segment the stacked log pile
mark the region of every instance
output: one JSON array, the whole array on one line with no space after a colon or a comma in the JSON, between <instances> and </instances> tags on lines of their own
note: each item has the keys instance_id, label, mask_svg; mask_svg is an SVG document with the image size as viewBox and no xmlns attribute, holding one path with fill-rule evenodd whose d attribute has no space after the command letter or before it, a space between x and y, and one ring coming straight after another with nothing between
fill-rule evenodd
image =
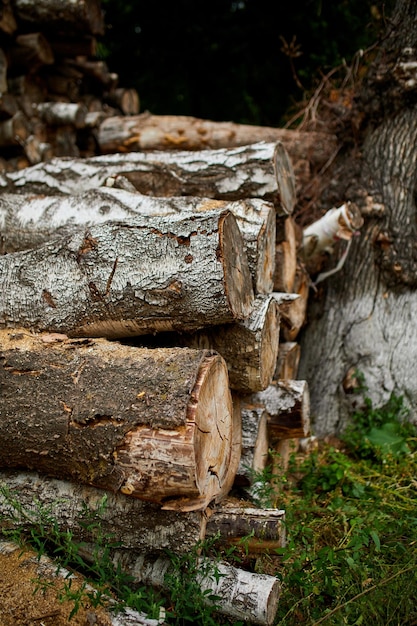
<instances>
[{"instance_id":1,"label":"stacked log pile","mask_svg":"<svg viewBox=\"0 0 417 626\"><path fill-rule=\"evenodd\" d=\"M291 447L310 435L308 384L296 379L300 355L297 337L305 321L310 279L301 254L302 236L293 216L298 191L330 157L334 149L333 137L181 117L139 114L139 99L133 90L120 90L116 76L95 58L96 37L103 33L103 17L95 1L63 2L63 12L53 11L53 2L4 2L0 28L5 35L1 61L0 142L4 159L0 187L0 383L1 479L26 508L34 498L53 509L58 524L87 545L95 542L81 522L85 504L95 510L105 494L107 507L99 512L102 525L121 544L113 559L140 581L161 586L168 563L163 551L185 552L205 538L219 535L221 543L232 544L251 534L245 544L252 553L281 546L285 543L285 511L260 508L250 497L256 474L272 462L277 475L284 469ZM216 588L225 616L261 624L272 624L279 596L278 579L225 566L224 585ZM7 498L0 499L0 514L14 518ZM234 490L244 487L250 502L233 498ZM15 516L12 523L24 526L29 518Z\"/></svg>"}]
</instances>

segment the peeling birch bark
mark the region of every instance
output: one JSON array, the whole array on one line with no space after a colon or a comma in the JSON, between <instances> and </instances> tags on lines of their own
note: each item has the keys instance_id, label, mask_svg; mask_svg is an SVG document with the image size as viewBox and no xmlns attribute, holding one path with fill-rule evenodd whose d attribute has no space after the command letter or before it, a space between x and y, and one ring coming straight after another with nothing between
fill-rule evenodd
<instances>
[{"instance_id":1,"label":"peeling birch bark","mask_svg":"<svg viewBox=\"0 0 417 626\"><path fill-rule=\"evenodd\" d=\"M236 476L235 484L249 486L254 480L254 473L263 471L267 464L269 452L269 439L267 425L268 415L264 406L260 406L252 403L244 396L241 400L242 438L242 450L240 464Z\"/></svg>"},{"instance_id":2,"label":"peeling birch bark","mask_svg":"<svg viewBox=\"0 0 417 626\"><path fill-rule=\"evenodd\" d=\"M107 223L91 227L37 248L0 257L0 290L3 296L0 305L0 328L20 326L40 331L45 330L75 336L103 336L113 338L171 330L193 330L215 324L228 323L247 318L251 310L254 296L243 238L233 214L228 211L212 211L194 215L158 217L119 223Z\"/></svg>"},{"instance_id":3,"label":"peeling birch bark","mask_svg":"<svg viewBox=\"0 0 417 626\"><path fill-rule=\"evenodd\" d=\"M239 227L243 235L255 292L266 294L272 292L275 267L276 211L272 204L255 198L231 202L198 197L185 196L166 198L157 198L117 188L101 187L80 194L67 196L51 196L28 194L11 194L5 193L0 195L0 231L3 252L9 253L37 247L56 238L72 234L74 230L111 221L128 221L139 216L149 216L194 213L216 210L230 210L236 218Z\"/></svg>"},{"instance_id":4,"label":"peeling birch bark","mask_svg":"<svg viewBox=\"0 0 417 626\"><path fill-rule=\"evenodd\" d=\"M140 349L101 339L71 340L51 334L33 335L23 329L0 332L0 380L2 391L0 408L1 468L35 470L53 477L72 480L182 510L202 510L222 493L224 480L230 481L229 466L234 461L233 409L226 364L219 354L182 348Z\"/></svg>"}]
</instances>

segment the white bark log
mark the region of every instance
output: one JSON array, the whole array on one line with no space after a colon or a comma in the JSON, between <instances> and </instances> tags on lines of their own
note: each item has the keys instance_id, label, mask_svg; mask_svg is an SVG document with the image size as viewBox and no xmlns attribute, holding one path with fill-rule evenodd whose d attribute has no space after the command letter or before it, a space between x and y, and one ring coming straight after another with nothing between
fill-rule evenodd
<instances>
[{"instance_id":1,"label":"white bark log","mask_svg":"<svg viewBox=\"0 0 417 626\"><path fill-rule=\"evenodd\" d=\"M285 194L279 187L288 183L287 176L284 180L280 169L280 155L284 149L280 143L260 143L230 149L172 152L135 153L104 155L80 159L56 158L46 163L37 164L23 171L4 174L1 183L5 190L50 194L77 194L104 185L109 178L116 178L121 175L127 177L137 190L146 195L159 196L203 196L223 200L240 200L244 198L259 198L273 203L279 215L292 212L293 206L285 206L280 198Z\"/></svg>"},{"instance_id":2,"label":"white bark log","mask_svg":"<svg viewBox=\"0 0 417 626\"><path fill-rule=\"evenodd\" d=\"M275 266L275 236L276 232L275 207L270 203L257 199L229 202L197 197L186 197L158 198L116 188L100 187L80 194L67 196L49 196L29 194L0 194L0 236L2 240L3 252L13 252L35 247L61 236L73 233L75 229L111 221L127 220L139 216L151 216L202 212L212 210L230 210L235 216L244 239L255 292L268 294L272 291Z\"/></svg>"},{"instance_id":3,"label":"white bark log","mask_svg":"<svg viewBox=\"0 0 417 626\"><path fill-rule=\"evenodd\" d=\"M211 592L218 597L219 612L227 617L265 626L271 626L276 614L281 586L277 578L269 575L253 573L239 568L234 567L225 562L212 561L212 568L220 573L217 581L213 575L202 574L196 578L202 592ZM158 557L155 561L144 555L138 555L131 551L127 552L116 551L114 559L119 565L139 583L143 583L169 591L169 587L165 580L165 576L173 571L170 560L165 557ZM212 606L212 602L207 596L207 604Z\"/></svg>"},{"instance_id":4,"label":"white bark log","mask_svg":"<svg viewBox=\"0 0 417 626\"><path fill-rule=\"evenodd\" d=\"M74 336L96 336L119 337L166 330L191 330L214 324L227 323L248 318L254 298L243 238L232 213L215 211L197 215L160 217L129 222L102 224L35 249L0 257L0 285L3 296L0 306L0 327L20 326L63 333Z\"/></svg>"},{"instance_id":5,"label":"white bark log","mask_svg":"<svg viewBox=\"0 0 417 626\"><path fill-rule=\"evenodd\" d=\"M310 406L309 389L307 381L303 380L288 380L284 381L275 381L265 390L252 395L252 401L260 405L264 406L268 414L268 428L271 439L276 441L281 439L305 437L310 434Z\"/></svg>"}]
</instances>

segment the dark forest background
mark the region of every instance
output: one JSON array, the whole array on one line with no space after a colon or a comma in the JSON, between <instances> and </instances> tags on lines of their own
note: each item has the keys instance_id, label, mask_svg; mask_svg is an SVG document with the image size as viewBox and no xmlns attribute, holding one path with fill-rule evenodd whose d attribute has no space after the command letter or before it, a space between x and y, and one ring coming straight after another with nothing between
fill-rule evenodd
<instances>
[{"instance_id":1,"label":"dark forest background","mask_svg":"<svg viewBox=\"0 0 417 626\"><path fill-rule=\"evenodd\" d=\"M348 0L275 0L212 0L208 2L192 0L178 0L174 2L109 0L102 0L107 31L100 41L99 54L120 77L119 86L135 88L139 93L142 112L147 110L154 114L187 115L218 121L229 121L270 126L285 126L298 107L312 92L324 75L342 64L349 66L360 51L370 48L385 30L394 1Z\"/></svg>"}]
</instances>

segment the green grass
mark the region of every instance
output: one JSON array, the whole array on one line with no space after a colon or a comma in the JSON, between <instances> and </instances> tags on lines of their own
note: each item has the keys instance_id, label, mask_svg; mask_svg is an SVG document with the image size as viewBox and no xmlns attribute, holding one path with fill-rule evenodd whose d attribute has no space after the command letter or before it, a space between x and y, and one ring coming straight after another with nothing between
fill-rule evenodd
<instances>
[{"instance_id":1,"label":"green grass","mask_svg":"<svg viewBox=\"0 0 417 626\"><path fill-rule=\"evenodd\" d=\"M173 565L168 582L171 594L136 585L112 565L109 550L113 542L96 527L97 555L93 562L86 563L72 534L60 531L50 514L40 508L33 519L29 534L18 529L5 531L15 539L30 542L40 553L47 553L63 565L79 570L100 590L96 601L106 603L106 594L117 598L121 603L158 618L161 605L166 607L166 624L211 626L230 623L207 604L207 592L200 594L195 581L200 551L210 557L205 574L213 579L218 574L212 568L213 558L224 557L232 564L277 576L283 582L275 626L315 625L417 626L417 430L410 423L402 399L393 395L384 407L375 409L366 395L366 389L361 380L362 406L352 416L352 422L337 446L320 443L319 449L308 456L292 455L288 471L280 477L278 494L269 468L256 477L258 505L275 506L286 511L287 547L256 557L245 555L244 546L222 553L215 541L206 542L187 555L168 554ZM83 601L83 589L74 598L69 587L65 599L72 598L75 613ZM92 511L88 524L97 525L98 516ZM2 493L13 503L13 495L2 489Z\"/></svg>"}]
</instances>

